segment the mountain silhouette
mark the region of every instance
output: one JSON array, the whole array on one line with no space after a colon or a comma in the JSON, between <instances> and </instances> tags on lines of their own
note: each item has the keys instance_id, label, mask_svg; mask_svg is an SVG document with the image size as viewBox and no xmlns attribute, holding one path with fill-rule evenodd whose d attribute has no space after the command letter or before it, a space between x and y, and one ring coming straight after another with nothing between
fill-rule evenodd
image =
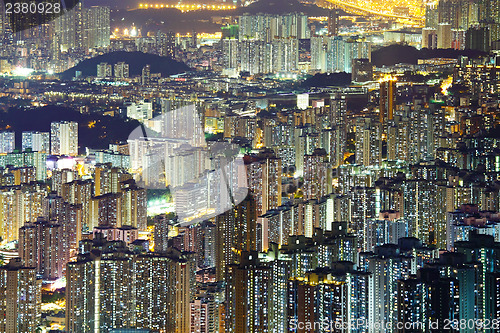
<instances>
[{"instance_id":1,"label":"mountain silhouette","mask_svg":"<svg viewBox=\"0 0 500 333\"><path fill-rule=\"evenodd\" d=\"M481 51L466 49L467 50L440 49L429 49L425 48L418 50L412 46L396 44L381 48L372 52L372 62L374 65L379 67L384 66L392 66L399 63L412 64L417 64L419 59L444 58L452 58L457 59L461 56L467 56L473 58L485 55L487 54Z\"/></svg>"},{"instance_id":2,"label":"mountain silhouette","mask_svg":"<svg viewBox=\"0 0 500 333\"><path fill-rule=\"evenodd\" d=\"M186 72L192 69L185 64L177 61L170 58L141 52L137 52L115 51L82 61L77 65L60 74L63 79L70 79L74 77L76 71L81 71L83 77L92 76L97 76L97 65L103 62L113 65L119 62L126 62L129 66L129 74L131 77L141 75L143 67L150 65L151 69L151 73L161 73L162 77Z\"/></svg>"},{"instance_id":3,"label":"mountain silhouette","mask_svg":"<svg viewBox=\"0 0 500 333\"><path fill-rule=\"evenodd\" d=\"M320 16L327 15L328 10L319 7L315 5L307 5L300 2L296 0L260 0L249 5L245 7L241 7L236 10L238 14L248 13L251 14L256 14L261 13L278 15L283 14L297 12L302 12L308 15L313 16Z\"/></svg>"}]
</instances>

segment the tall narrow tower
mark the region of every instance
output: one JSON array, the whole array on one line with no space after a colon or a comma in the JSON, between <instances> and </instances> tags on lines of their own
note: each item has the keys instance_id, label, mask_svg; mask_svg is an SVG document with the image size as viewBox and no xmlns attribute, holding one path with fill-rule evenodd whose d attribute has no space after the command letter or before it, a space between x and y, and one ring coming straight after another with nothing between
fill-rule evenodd
<instances>
[{"instance_id":1,"label":"tall narrow tower","mask_svg":"<svg viewBox=\"0 0 500 333\"><path fill-rule=\"evenodd\" d=\"M396 97L396 80L393 78L391 78L380 82L380 111L379 115L380 119L380 123L384 123L386 118L389 120L393 120L393 115L395 107Z\"/></svg>"},{"instance_id":2,"label":"tall narrow tower","mask_svg":"<svg viewBox=\"0 0 500 333\"><path fill-rule=\"evenodd\" d=\"M339 22L339 11L337 7L335 7L330 10L328 17L328 35L331 36L338 36Z\"/></svg>"}]
</instances>

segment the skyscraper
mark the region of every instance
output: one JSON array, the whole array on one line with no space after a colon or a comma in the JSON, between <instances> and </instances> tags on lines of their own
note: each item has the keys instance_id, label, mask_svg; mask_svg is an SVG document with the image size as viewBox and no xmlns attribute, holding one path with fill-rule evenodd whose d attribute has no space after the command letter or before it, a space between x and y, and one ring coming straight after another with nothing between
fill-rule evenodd
<instances>
[{"instance_id":1,"label":"skyscraper","mask_svg":"<svg viewBox=\"0 0 500 333\"><path fill-rule=\"evenodd\" d=\"M366 166L373 165L381 162L382 158L382 149L381 130L379 124L375 122L370 118L357 118L356 123L356 142L355 146L356 156L356 163Z\"/></svg>"},{"instance_id":2,"label":"skyscraper","mask_svg":"<svg viewBox=\"0 0 500 333\"><path fill-rule=\"evenodd\" d=\"M347 141L346 122L347 112L346 95L340 92L330 95L330 123L335 124L331 127L333 131L332 135L331 146L329 155L332 166L336 167L344 164L344 154L346 151L346 139Z\"/></svg>"},{"instance_id":3,"label":"skyscraper","mask_svg":"<svg viewBox=\"0 0 500 333\"><path fill-rule=\"evenodd\" d=\"M107 48L110 44L110 8L103 6L94 6L89 8L85 8L83 12L83 40L82 45L85 51L97 48Z\"/></svg>"},{"instance_id":4,"label":"skyscraper","mask_svg":"<svg viewBox=\"0 0 500 333\"><path fill-rule=\"evenodd\" d=\"M470 49L476 50L480 50L484 52L489 52L490 48L490 30L485 27L470 27L466 33L465 48Z\"/></svg>"},{"instance_id":5,"label":"skyscraper","mask_svg":"<svg viewBox=\"0 0 500 333\"><path fill-rule=\"evenodd\" d=\"M489 278L489 275L495 273L500 269L499 265L500 251L500 243L496 242L493 236L480 234L476 231L471 231L469 237L468 241L455 242L455 251L464 255L466 263L474 265L476 269L476 287L475 293L477 294L475 304L476 314L476 318L480 318L485 319L493 317L494 301L488 297L493 289L496 288L496 280Z\"/></svg>"},{"instance_id":6,"label":"skyscraper","mask_svg":"<svg viewBox=\"0 0 500 333\"><path fill-rule=\"evenodd\" d=\"M440 49L448 49L452 47L452 32L451 34L452 25L448 23L439 23L437 29L437 48Z\"/></svg>"},{"instance_id":7,"label":"skyscraper","mask_svg":"<svg viewBox=\"0 0 500 333\"><path fill-rule=\"evenodd\" d=\"M113 167L110 162L105 164L100 164L96 165L94 172L94 195L98 196L110 193L120 193L123 188L129 187L135 185L134 181L128 182L133 177L121 168Z\"/></svg>"},{"instance_id":8,"label":"skyscraper","mask_svg":"<svg viewBox=\"0 0 500 333\"><path fill-rule=\"evenodd\" d=\"M114 65L114 77L119 78L128 78L129 76L129 64L128 64L124 62L119 62Z\"/></svg>"},{"instance_id":9,"label":"skyscraper","mask_svg":"<svg viewBox=\"0 0 500 333\"><path fill-rule=\"evenodd\" d=\"M122 194L121 200L122 208L122 224L129 225L138 229L141 231L145 231L147 226L147 194L145 189L137 187L134 181L124 182L124 183L128 183L122 190L121 194Z\"/></svg>"},{"instance_id":10,"label":"skyscraper","mask_svg":"<svg viewBox=\"0 0 500 333\"><path fill-rule=\"evenodd\" d=\"M13 151L15 147L15 133L11 131L0 131L0 153L9 153Z\"/></svg>"},{"instance_id":11,"label":"skyscraper","mask_svg":"<svg viewBox=\"0 0 500 333\"><path fill-rule=\"evenodd\" d=\"M216 235L216 278L219 282L225 279L225 272L226 266L236 262L236 254L233 250L235 242L234 235L236 223L233 209L216 217L216 224L217 228Z\"/></svg>"},{"instance_id":12,"label":"skyscraper","mask_svg":"<svg viewBox=\"0 0 500 333\"><path fill-rule=\"evenodd\" d=\"M78 153L78 123L75 122L65 121L51 123L51 155L65 155L76 156Z\"/></svg>"},{"instance_id":13,"label":"skyscraper","mask_svg":"<svg viewBox=\"0 0 500 333\"><path fill-rule=\"evenodd\" d=\"M329 73L340 72L352 73L352 63L354 59L367 59L371 62L371 43L361 39L350 39L340 36L313 36L311 39L311 69Z\"/></svg>"},{"instance_id":14,"label":"skyscraper","mask_svg":"<svg viewBox=\"0 0 500 333\"><path fill-rule=\"evenodd\" d=\"M144 67L143 66L142 72L141 81L143 85L146 85L150 83L151 77L151 69L149 64Z\"/></svg>"},{"instance_id":15,"label":"skyscraper","mask_svg":"<svg viewBox=\"0 0 500 333\"><path fill-rule=\"evenodd\" d=\"M109 193L94 197L93 196L90 202L89 224L88 227L92 229L97 226L109 226L118 228L122 226L122 200L120 193Z\"/></svg>"},{"instance_id":16,"label":"skyscraper","mask_svg":"<svg viewBox=\"0 0 500 333\"><path fill-rule=\"evenodd\" d=\"M68 263L66 274L67 285L66 290L66 329L71 332L109 332L112 328L119 327L135 326L135 316L133 310L134 295L133 290L134 274L132 257L121 248L108 253L95 253L95 255L88 255L75 262Z\"/></svg>"},{"instance_id":17,"label":"skyscraper","mask_svg":"<svg viewBox=\"0 0 500 333\"><path fill-rule=\"evenodd\" d=\"M425 12L425 28L429 28L436 29L439 21L437 5L435 2L431 2L427 4L426 3Z\"/></svg>"},{"instance_id":18,"label":"skyscraper","mask_svg":"<svg viewBox=\"0 0 500 333\"><path fill-rule=\"evenodd\" d=\"M24 265L19 257L11 260L8 264L0 267L0 315L2 319L0 321L0 332L35 332L40 319L41 289L41 281L36 279L36 272L35 268Z\"/></svg>"},{"instance_id":19,"label":"skyscraper","mask_svg":"<svg viewBox=\"0 0 500 333\"><path fill-rule=\"evenodd\" d=\"M423 331L429 331L433 329L429 325L438 321L439 325L448 321L463 319L459 317L459 283L457 279L449 278L440 278L439 271L435 268L423 268L418 271L417 277L398 281L398 294L397 298L398 314L398 321L404 323L419 323L420 327L413 328Z\"/></svg>"},{"instance_id":20,"label":"skyscraper","mask_svg":"<svg viewBox=\"0 0 500 333\"><path fill-rule=\"evenodd\" d=\"M379 106L380 110L379 112L380 123L387 122L389 120L393 120L394 113L396 105L396 95L397 91L396 86L396 79L392 78L380 82L380 102Z\"/></svg>"},{"instance_id":21,"label":"skyscraper","mask_svg":"<svg viewBox=\"0 0 500 333\"><path fill-rule=\"evenodd\" d=\"M50 153L50 136L49 132L26 132L22 131L22 150L25 151L28 149L30 149L35 152Z\"/></svg>"},{"instance_id":22,"label":"skyscraper","mask_svg":"<svg viewBox=\"0 0 500 333\"><path fill-rule=\"evenodd\" d=\"M312 154L304 155L304 169L303 173L304 177L304 198L309 199L319 199L331 192L331 174L330 165L327 160L326 150L317 148Z\"/></svg>"},{"instance_id":23,"label":"skyscraper","mask_svg":"<svg viewBox=\"0 0 500 333\"><path fill-rule=\"evenodd\" d=\"M81 205L82 213L82 228L88 228L90 221L90 204L92 193L92 185L93 185L91 180L73 180L73 181L62 184L61 195L64 201L72 205Z\"/></svg>"},{"instance_id":24,"label":"skyscraper","mask_svg":"<svg viewBox=\"0 0 500 333\"><path fill-rule=\"evenodd\" d=\"M325 331L323 332L335 331L335 324L343 323L347 323L348 307L348 300L347 285L345 282L345 272L340 273L334 270L318 269L308 272L304 278L291 280L289 282L289 323L291 331L304 332ZM312 329L318 327L318 323L322 323L319 329Z\"/></svg>"},{"instance_id":25,"label":"skyscraper","mask_svg":"<svg viewBox=\"0 0 500 333\"><path fill-rule=\"evenodd\" d=\"M236 72L238 69L240 61L239 56L239 51L238 46L239 44L237 39L224 38L221 42L222 46L222 52L223 56L222 60L223 66L225 71L229 73L232 71Z\"/></svg>"},{"instance_id":26,"label":"skyscraper","mask_svg":"<svg viewBox=\"0 0 500 333\"><path fill-rule=\"evenodd\" d=\"M328 35L331 36L338 36L339 24L339 10L335 7L332 9L330 9L328 17Z\"/></svg>"},{"instance_id":27,"label":"skyscraper","mask_svg":"<svg viewBox=\"0 0 500 333\"><path fill-rule=\"evenodd\" d=\"M271 271L269 293L269 310L268 308L269 316L269 332L283 333L288 332L288 298L289 294L288 291L289 269L287 258L283 257L279 254L277 244L273 244L272 250L268 252L268 259L272 260L269 264Z\"/></svg>"},{"instance_id":28,"label":"skyscraper","mask_svg":"<svg viewBox=\"0 0 500 333\"><path fill-rule=\"evenodd\" d=\"M108 78L112 77L112 65L105 62L102 62L97 65L97 71L96 76L99 78ZM116 66L118 65L115 65L115 74L116 72Z\"/></svg>"},{"instance_id":29,"label":"skyscraper","mask_svg":"<svg viewBox=\"0 0 500 333\"><path fill-rule=\"evenodd\" d=\"M53 43L57 48L57 52L66 52L83 47L82 46L82 16L83 6L81 1L75 7L68 11L63 15L59 16L53 21L54 33L55 34Z\"/></svg>"},{"instance_id":30,"label":"skyscraper","mask_svg":"<svg viewBox=\"0 0 500 333\"><path fill-rule=\"evenodd\" d=\"M17 178L16 172L18 171L21 173L26 173L30 174L30 177L33 176L39 181L43 181L47 178L46 165L46 158L48 154L34 151L29 151L19 152L16 151L2 156L4 157L0 161L0 168L5 168L10 165L9 173L15 174L15 184L19 185L24 182L27 182ZM24 180L30 179L28 177L27 179L23 176Z\"/></svg>"},{"instance_id":31,"label":"skyscraper","mask_svg":"<svg viewBox=\"0 0 500 333\"><path fill-rule=\"evenodd\" d=\"M253 15L245 14L239 17L239 40L254 39L266 42L270 42L275 38L287 38L292 37L296 39L303 39L308 38L309 31L307 28L307 16L301 13L291 13L284 15L275 15L263 14Z\"/></svg>"},{"instance_id":32,"label":"skyscraper","mask_svg":"<svg viewBox=\"0 0 500 333\"><path fill-rule=\"evenodd\" d=\"M161 214L154 217L154 233L153 237L154 241L154 252L160 253L164 253L167 251L168 247L169 232L174 228L175 220L170 218L165 214Z\"/></svg>"},{"instance_id":33,"label":"skyscraper","mask_svg":"<svg viewBox=\"0 0 500 333\"><path fill-rule=\"evenodd\" d=\"M194 288L194 260L192 255L171 249L165 254L133 254L122 241L109 242L98 236L92 241L86 241L86 245L76 261L68 263L66 275L67 280L66 295L66 327L69 332L108 332L117 327L135 327L141 329L151 329L170 332L188 332L190 326L189 305L193 298Z\"/></svg>"},{"instance_id":34,"label":"skyscraper","mask_svg":"<svg viewBox=\"0 0 500 333\"><path fill-rule=\"evenodd\" d=\"M247 170L249 190L251 191L255 198L257 205L257 216L264 214L270 209L274 209L281 205L281 198L282 194L281 183L281 176L282 172L281 159L276 157L272 150L264 150L257 155L252 163L247 166Z\"/></svg>"},{"instance_id":35,"label":"skyscraper","mask_svg":"<svg viewBox=\"0 0 500 333\"><path fill-rule=\"evenodd\" d=\"M21 258L26 265L37 268L37 273L41 275L44 279L51 280L55 280L63 276L63 268L66 262L64 258L69 258L69 254L64 255L63 251L70 249L66 246L62 246L64 242L69 240L63 238L62 229L60 225L51 223L40 218L39 220L33 223L28 223L19 229L19 250Z\"/></svg>"},{"instance_id":36,"label":"skyscraper","mask_svg":"<svg viewBox=\"0 0 500 333\"><path fill-rule=\"evenodd\" d=\"M437 6L438 16L438 23L441 24L443 23L448 24L454 29L467 29L469 25L469 2L461 0L445 0L443 1L439 1Z\"/></svg>"},{"instance_id":37,"label":"skyscraper","mask_svg":"<svg viewBox=\"0 0 500 333\"><path fill-rule=\"evenodd\" d=\"M422 31L422 48L434 49L437 48L437 32L436 28L433 28L429 27L427 28L423 28Z\"/></svg>"},{"instance_id":38,"label":"skyscraper","mask_svg":"<svg viewBox=\"0 0 500 333\"><path fill-rule=\"evenodd\" d=\"M267 332L269 329L269 314L268 310L269 304L269 290L271 278L271 271L269 267L259 263L257 252L243 252L241 256L241 260L240 264L231 264L226 267L226 332L242 333L257 332Z\"/></svg>"},{"instance_id":39,"label":"skyscraper","mask_svg":"<svg viewBox=\"0 0 500 333\"><path fill-rule=\"evenodd\" d=\"M26 222L35 221L38 217L43 215L42 204L43 199L47 194L47 187L33 182L32 184L20 186L5 186L0 189L0 224L3 228L0 228L0 236L4 242L10 242L18 239L19 229Z\"/></svg>"},{"instance_id":40,"label":"skyscraper","mask_svg":"<svg viewBox=\"0 0 500 333\"><path fill-rule=\"evenodd\" d=\"M395 323L398 322L398 315L396 299L398 291L398 287L397 283L398 279L406 279L409 277L411 264L411 257L400 255L396 245L391 244L387 244L375 249L375 254L368 259L368 271L372 274L370 278L371 280L369 292L369 304L370 322L373 327L383 327L388 329L380 329L376 332L395 332L396 327Z\"/></svg>"},{"instance_id":41,"label":"skyscraper","mask_svg":"<svg viewBox=\"0 0 500 333\"><path fill-rule=\"evenodd\" d=\"M139 288L136 294L137 300L137 327L164 330L170 325L173 318L169 316L168 307L174 306L172 296L175 291L175 286L168 283L171 281L172 267L171 259L166 256L160 255L154 256L139 256L136 261L137 272L136 278Z\"/></svg>"},{"instance_id":42,"label":"skyscraper","mask_svg":"<svg viewBox=\"0 0 500 333\"><path fill-rule=\"evenodd\" d=\"M166 34L162 50L162 54L163 56L167 56L173 59L175 59L175 48L176 44L175 39L175 33L172 31L170 31Z\"/></svg>"}]
</instances>

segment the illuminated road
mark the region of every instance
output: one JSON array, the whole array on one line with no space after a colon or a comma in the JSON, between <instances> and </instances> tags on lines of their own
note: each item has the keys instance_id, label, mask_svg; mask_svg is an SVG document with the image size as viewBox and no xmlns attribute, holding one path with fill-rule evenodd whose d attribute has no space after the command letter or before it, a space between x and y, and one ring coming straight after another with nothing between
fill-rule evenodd
<instances>
[{"instance_id":1,"label":"illuminated road","mask_svg":"<svg viewBox=\"0 0 500 333\"><path fill-rule=\"evenodd\" d=\"M155 9L174 8L180 10L184 12L188 11L201 10L208 10L212 11L213 10L232 10L237 8L236 6L226 5L218 5L196 4L160 4L156 3L152 4L142 3L137 7L140 9Z\"/></svg>"},{"instance_id":2,"label":"illuminated road","mask_svg":"<svg viewBox=\"0 0 500 333\"><path fill-rule=\"evenodd\" d=\"M376 11L368 8L362 7L339 0L323 0L326 2L333 4L339 8L347 12L360 15L367 16L375 16L387 18L395 19L412 24L417 25L421 25L424 23L424 19L422 18L411 17L403 16L387 13Z\"/></svg>"},{"instance_id":3,"label":"illuminated road","mask_svg":"<svg viewBox=\"0 0 500 333\"><path fill-rule=\"evenodd\" d=\"M319 5L332 4L340 8L349 13L365 16L373 16L394 19L404 23L415 25L423 25L425 19L418 17L404 16L373 10L373 9L345 2L341 0L323 0L316 3ZM174 8L182 11L183 12L199 10L217 11L218 10L232 10L237 8L236 6L228 5L218 5L196 4L182 4L140 3L137 9L155 9Z\"/></svg>"},{"instance_id":4,"label":"illuminated road","mask_svg":"<svg viewBox=\"0 0 500 333\"><path fill-rule=\"evenodd\" d=\"M386 32L394 32L402 30L399 28L396 29L378 30L365 30L350 32L343 32L338 34L341 36L357 36L361 35L380 34Z\"/></svg>"}]
</instances>

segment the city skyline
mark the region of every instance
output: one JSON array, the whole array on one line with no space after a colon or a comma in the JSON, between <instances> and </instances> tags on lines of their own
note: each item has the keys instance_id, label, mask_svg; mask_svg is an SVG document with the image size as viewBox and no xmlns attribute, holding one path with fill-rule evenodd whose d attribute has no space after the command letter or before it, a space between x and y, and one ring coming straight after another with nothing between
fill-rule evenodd
<instances>
[{"instance_id":1,"label":"city skyline","mask_svg":"<svg viewBox=\"0 0 500 333\"><path fill-rule=\"evenodd\" d=\"M158 333L295 333L498 332L500 323L500 0L388 1L286 0L186 2L86 1L65 3L62 13L46 12L59 6L50 1L40 5L0 2L0 333L66 332L71 333L153 332Z\"/></svg>"}]
</instances>

